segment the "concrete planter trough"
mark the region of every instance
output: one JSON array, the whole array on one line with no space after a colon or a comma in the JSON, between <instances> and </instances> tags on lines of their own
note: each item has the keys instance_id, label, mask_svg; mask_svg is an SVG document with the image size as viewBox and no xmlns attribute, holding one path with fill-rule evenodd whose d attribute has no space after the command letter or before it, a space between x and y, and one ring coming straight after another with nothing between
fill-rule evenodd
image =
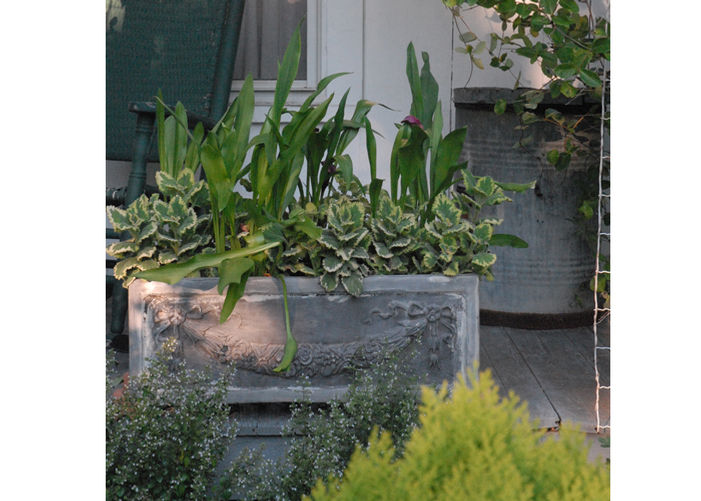
<instances>
[{"instance_id":1,"label":"concrete planter trough","mask_svg":"<svg viewBox=\"0 0 701 501\"><path fill-rule=\"evenodd\" d=\"M228 396L238 427L237 435L222 464L228 464L246 448L263 448L262 453L270 459L280 459L293 439L283 431L290 417L289 403L304 398L320 404L342 396L352 379L352 367L367 367L378 362L387 353L397 354L423 384L439 385L445 380L453 381L458 372L471 369L479 355L479 328L478 277L473 275L450 277L439 275L376 276L365 278L363 294L356 299L340 291L325 293L317 278L286 278L292 331L298 343L298 352L289 370L280 374L272 372L282 358L285 338L282 287L278 279L259 277L248 279L245 292L228 320L222 325L218 320L223 298L216 290L217 280L208 278L186 279L173 286L156 282L134 281L129 290L130 370L132 375L139 373L165 340L174 336L178 341L181 356L193 367L213 366L233 360L238 368L230 383Z\"/></svg>"},{"instance_id":2,"label":"concrete planter trough","mask_svg":"<svg viewBox=\"0 0 701 501\"><path fill-rule=\"evenodd\" d=\"M445 380L452 381L458 372L471 368L478 360L479 332L478 277L471 275L448 277L440 275L413 275L409 276L373 276L365 279L363 295L355 298L339 290L329 294L321 288L317 278L286 278L291 327L298 344L298 351L289 371L277 374L273 370L282 358L285 336L282 288L279 279L258 277L248 279L245 293L226 322L219 325L218 317L224 297L216 291L217 280L210 278L185 279L173 286L158 282L134 281L129 290L130 373L134 375L140 372L166 339L174 336L179 341L179 352L192 367L215 366L224 362L234 361L238 371L230 383L229 402L237 404L247 404L291 402L303 396L300 378L306 379L305 394L314 402L325 402L342 395L350 381L353 367L369 367L389 352L406 358L423 384L438 384Z\"/></svg>"}]
</instances>

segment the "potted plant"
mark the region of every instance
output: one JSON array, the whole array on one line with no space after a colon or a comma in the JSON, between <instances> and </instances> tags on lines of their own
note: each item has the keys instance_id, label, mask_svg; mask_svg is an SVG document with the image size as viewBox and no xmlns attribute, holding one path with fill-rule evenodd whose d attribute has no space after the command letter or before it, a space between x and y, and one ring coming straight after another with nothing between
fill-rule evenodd
<instances>
[{"instance_id":1,"label":"potted plant","mask_svg":"<svg viewBox=\"0 0 701 501\"><path fill-rule=\"evenodd\" d=\"M390 193L382 189L383 181L376 177L375 140L368 114L374 103L359 101L350 120L344 120L346 92L334 117L322 123L332 96L316 105L312 102L339 73L325 78L298 111L283 107L299 62L300 38L297 30L280 65L274 100L260 134L249 140L253 106L252 81L250 77L223 117L206 137L200 127L188 133L186 111L178 105L167 120L163 104L159 108L159 153L162 160L157 182L162 195L143 196L127 209L108 209L116 230L130 232L133 239L111 246L107 251L120 259L114 273L129 285L130 369L137 374L165 340L176 338L181 355L193 365L235 361L238 371L229 388L231 402L290 402L299 396L299 376L310 378L309 396L313 401L326 401L344 391L354 368L367 366L388 355L409 357L424 383L439 383L466 369L478 360L478 276L491 277L490 269L496 259L489 245L522 245L518 237L493 233L500 220L480 216L482 208L509 201L504 192L530 189L533 183L509 184L474 176L459 158L466 130L460 129L443 137L436 82L431 74L427 53L420 72L411 43L407 51L407 72L413 96L411 114L399 125L391 160ZM344 150L359 133L364 131L372 181L362 187ZM207 182L195 181L194 171L201 163ZM457 179L462 180L462 192L450 192ZM290 115L283 127L282 114Z\"/></svg>"},{"instance_id":2,"label":"potted plant","mask_svg":"<svg viewBox=\"0 0 701 501\"><path fill-rule=\"evenodd\" d=\"M537 179L536 190L516 199L514 204L503 209L506 231L517 227L530 244L529 249L516 252L511 249L499 250L500 262L495 269L498 279L480 290L482 307L500 313L501 320L515 321L520 316L529 326L539 325L591 324L593 303L589 286L608 299L608 271L595 277L594 269L608 270L607 245L597 249L597 216L604 227L608 224L608 198L600 198L599 177L604 193L608 188L609 161L605 151L608 135L608 69L610 60L609 21L603 17L594 15L592 1L550 0L517 3L492 0L442 0L454 16L455 26L463 45L455 49L467 56L471 69L489 66L514 75L514 89L467 87L454 89L456 124L469 126L464 155L474 173L518 180ZM525 58L540 69L547 81L540 89L520 88L520 74L514 74L514 59ZM471 17L465 13L481 11L498 16L502 23L501 30L481 37L471 29Z\"/></svg>"}]
</instances>

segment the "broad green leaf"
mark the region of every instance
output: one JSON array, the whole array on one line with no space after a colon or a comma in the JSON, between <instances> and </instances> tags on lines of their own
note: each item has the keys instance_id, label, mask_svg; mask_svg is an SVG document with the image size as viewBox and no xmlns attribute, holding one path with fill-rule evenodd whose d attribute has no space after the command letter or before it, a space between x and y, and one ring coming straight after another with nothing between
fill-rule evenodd
<instances>
[{"instance_id":1,"label":"broad green leaf","mask_svg":"<svg viewBox=\"0 0 701 501\"><path fill-rule=\"evenodd\" d=\"M310 107L314 100L332 81L341 76L347 75L351 72L340 72L330 75L329 75L320 80L314 92L308 97L300 108L300 111L304 111Z\"/></svg>"},{"instance_id":2,"label":"broad green leaf","mask_svg":"<svg viewBox=\"0 0 701 501\"><path fill-rule=\"evenodd\" d=\"M173 149L172 158L173 163L171 167L172 169L171 173L173 176L177 176L177 174L184 164L187 152L187 140L188 130L187 125L184 126L180 124L187 124L187 114L182 102L177 102L175 109L175 117L177 124L175 127L175 135L173 144L171 147ZM170 147L166 141L166 148Z\"/></svg>"},{"instance_id":3,"label":"broad green leaf","mask_svg":"<svg viewBox=\"0 0 701 501\"><path fill-rule=\"evenodd\" d=\"M576 75L577 69L573 64L567 63L558 65L554 70L555 75L563 79L568 79Z\"/></svg>"},{"instance_id":4,"label":"broad green leaf","mask_svg":"<svg viewBox=\"0 0 701 501\"><path fill-rule=\"evenodd\" d=\"M528 248L528 243L518 237L514 235L506 234L493 234L490 239L489 244L495 246L508 246L516 248Z\"/></svg>"},{"instance_id":5,"label":"broad green leaf","mask_svg":"<svg viewBox=\"0 0 701 501\"><path fill-rule=\"evenodd\" d=\"M579 77L585 85L595 88L600 87L602 83L597 74L590 70L582 69L580 72Z\"/></svg>"},{"instance_id":6,"label":"broad green leaf","mask_svg":"<svg viewBox=\"0 0 701 501\"><path fill-rule=\"evenodd\" d=\"M311 238L317 240L321 237L322 229L315 224L312 219L305 218L300 220L294 224L294 229L302 232Z\"/></svg>"},{"instance_id":7,"label":"broad green leaf","mask_svg":"<svg viewBox=\"0 0 701 501\"><path fill-rule=\"evenodd\" d=\"M210 190L210 194L216 202L211 209L215 210L222 211L227 205L231 196L233 187L232 182L228 177L225 165L220 151L214 147L211 143L206 143L201 149L201 158L203 167L206 175Z\"/></svg>"},{"instance_id":8,"label":"broad green leaf","mask_svg":"<svg viewBox=\"0 0 701 501\"><path fill-rule=\"evenodd\" d=\"M433 120L434 112L438 103L438 96L439 86L430 70L430 63L428 53L422 51L422 57L423 63L420 76L421 86L421 91L423 102L423 112L421 116L417 115L426 129L433 129Z\"/></svg>"},{"instance_id":9,"label":"broad green leaf","mask_svg":"<svg viewBox=\"0 0 701 501\"><path fill-rule=\"evenodd\" d=\"M560 91L565 97L570 98L574 98L577 94L577 89L570 84L570 83L566 81L562 81L560 89Z\"/></svg>"},{"instance_id":10,"label":"broad green leaf","mask_svg":"<svg viewBox=\"0 0 701 501\"><path fill-rule=\"evenodd\" d=\"M279 365L273 369L276 372L280 372L288 369L293 360L297 350L297 343L293 336L292 336L290 324L289 314L287 289L284 277L280 276L277 278L281 281L283 292L283 299L286 334L286 341L282 359Z\"/></svg>"},{"instance_id":11,"label":"broad green leaf","mask_svg":"<svg viewBox=\"0 0 701 501\"><path fill-rule=\"evenodd\" d=\"M459 160L463 147L467 131L467 127L462 127L451 132L439 143L436 158L436 164L433 170L432 176L433 184L431 187L431 195L435 197L447 179L452 179L459 166Z\"/></svg>"},{"instance_id":12,"label":"broad green leaf","mask_svg":"<svg viewBox=\"0 0 701 501\"><path fill-rule=\"evenodd\" d=\"M237 302L243 296L248 276L246 273L238 282L234 282L228 285L227 291L220 314L219 322L222 324L226 321L234 309Z\"/></svg>"},{"instance_id":13,"label":"broad green leaf","mask_svg":"<svg viewBox=\"0 0 701 501\"><path fill-rule=\"evenodd\" d=\"M295 30L287 47L282 61L279 66L274 96L274 102L269 114L270 120L263 125L263 131L267 131L272 128L277 129L279 128L282 111L294 81L297 75L299 62L301 51L301 36L300 32L301 26L301 22Z\"/></svg>"},{"instance_id":14,"label":"broad green leaf","mask_svg":"<svg viewBox=\"0 0 701 501\"><path fill-rule=\"evenodd\" d=\"M247 257L241 257L243 258L238 258L223 260L218 269L219 273L218 292L220 295L226 286L232 284L237 284L241 281L241 277L254 266L254 261Z\"/></svg>"},{"instance_id":15,"label":"broad green leaf","mask_svg":"<svg viewBox=\"0 0 701 501\"><path fill-rule=\"evenodd\" d=\"M536 180L526 183L516 183L496 182L497 186L499 186L502 190L507 191L511 191L520 193L534 188L536 184Z\"/></svg>"},{"instance_id":16,"label":"broad green leaf","mask_svg":"<svg viewBox=\"0 0 701 501\"><path fill-rule=\"evenodd\" d=\"M500 98L495 102L494 109L495 113L499 115L503 114L506 110L507 104L506 100L502 98Z\"/></svg>"},{"instance_id":17,"label":"broad green leaf","mask_svg":"<svg viewBox=\"0 0 701 501\"><path fill-rule=\"evenodd\" d=\"M418 118L422 117L424 114L424 106L421 86L421 82L414 47L412 42L410 42L407 47L406 73L409 83L412 96L412 103L410 109L410 114Z\"/></svg>"},{"instance_id":18,"label":"broad green leaf","mask_svg":"<svg viewBox=\"0 0 701 501\"><path fill-rule=\"evenodd\" d=\"M353 178L353 168L352 161L349 155L345 154L341 155L336 155L334 158L338 166L338 169L344 181L347 185L351 183Z\"/></svg>"},{"instance_id":19,"label":"broad green leaf","mask_svg":"<svg viewBox=\"0 0 701 501\"><path fill-rule=\"evenodd\" d=\"M574 0L559 0L560 6L572 12L573 13L577 13L579 12L579 8L576 1Z\"/></svg>"},{"instance_id":20,"label":"broad green leaf","mask_svg":"<svg viewBox=\"0 0 701 501\"><path fill-rule=\"evenodd\" d=\"M540 5L546 14L553 14L557 5L557 0L540 0Z\"/></svg>"},{"instance_id":21,"label":"broad green leaf","mask_svg":"<svg viewBox=\"0 0 701 501\"><path fill-rule=\"evenodd\" d=\"M558 150L553 149L548 152L546 158L549 164L553 165L553 166L557 164L559 157L560 154Z\"/></svg>"},{"instance_id":22,"label":"broad green leaf","mask_svg":"<svg viewBox=\"0 0 701 501\"><path fill-rule=\"evenodd\" d=\"M151 281L160 281L173 285L195 271L209 267L217 267L224 261L228 259L250 256L263 252L269 249L280 245L280 242L272 242L259 245L251 246L245 248L210 254L200 254L183 263L170 264L156 269L138 273L136 277Z\"/></svg>"},{"instance_id":23,"label":"broad green leaf","mask_svg":"<svg viewBox=\"0 0 701 501\"><path fill-rule=\"evenodd\" d=\"M196 170L200 163L199 156L199 148L204 137L204 128L201 123L197 123L192 134L193 137L188 146L185 158L185 168L193 173Z\"/></svg>"}]
</instances>

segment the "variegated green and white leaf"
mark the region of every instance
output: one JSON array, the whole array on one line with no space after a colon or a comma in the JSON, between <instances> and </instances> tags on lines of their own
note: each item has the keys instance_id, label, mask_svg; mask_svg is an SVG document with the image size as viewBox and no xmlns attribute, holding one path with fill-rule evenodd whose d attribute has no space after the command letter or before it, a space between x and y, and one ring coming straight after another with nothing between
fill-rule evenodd
<instances>
[{"instance_id":1,"label":"variegated green and white leaf","mask_svg":"<svg viewBox=\"0 0 701 501\"><path fill-rule=\"evenodd\" d=\"M323 263L323 267L326 272L331 273L337 272L344 263L334 255L329 255L324 258Z\"/></svg>"},{"instance_id":2,"label":"variegated green and white leaf","mask_svg":"<svg viewBox=\"0 0 701 501\"><path fill-rule=\"evenodd\" d=\"M126 277L129 270L136 268L140 270L139 265L139 260L135 257L132 257L122 260L115 264L113 269L114 277L118 279L122 280Z\"/></svg>"},{"instance_id":3,"label":"variegated green and white leaf","mask_svg":"<svg viewBox=\"0 0 701 501\"><path fill-rule=\"evenodd\" d=\"M177 255L181 256L185 254L198 248L199 246L199 239L195 239L187 242L185 242L178 248Z\"/></svg>"},{"instance_id":4,"label":"variegated green and white leaf","mask_svg":"<svg viewBox=\"0 0 701 501\"><path fill-rule=\"evenodd\" d=\"M444 268L443 273L444 275L449 276L455 276L459 274L459 266L457 262L454 261L449 263L447 267Z\"/></svg>"},{"instance_id":5,"label":"variegated green and white leaf","mask_svg":"<svg viewBox=\"0 0 701 501\"><path fill-rule=\"evenodd\" d=\"M393 256L389 259L388 266L389 270L394 271L401 271L403 267L405 268L405 264L403 260L398 256Z\"/></svg>"},{"instance_id":6,"label":"variegated green and white leaf","mask_svg":"<svg viewBox=\"0 0 701 501\"><path fill-rule=\"evenodd\" d=\"M391 249L404 248L410 245L412 241L413 240L409 237L400 237L391 242L390 247Z\"/></svg>"},{"instance_id":7,"label":"variegated green and white leaf","mask_svg":"<svg viewBox=\"0 0 701 501\"><path fill-rule=\"evenodd\" d=\"M436 229L434 224L432 223L425 223L424 228L428 235L432 237L437 240L441 240L442 234Z\"/></svg>"},{"instance_id":8,"label":"variegated green and white leaf","mask_svg":"<svg viewBox=\"0 0 701 501\"><path fill-rule=\"evenodd\" d=\"M434 251L424 250L423 257L421 263L422 267L427 270L432 270L437 264L437 256Z\"/></svg>"},{"instance_id":9,"label":"variegated green and white leaf","mask_svg":"<svg viewBox=\"0 0 701 501\"><path fill-rule=\"evenodd\" d=\"M491 224L489 225L497 226L503 223L503 219L495 218L483 218L480 223Z\"/></svg>"},{"instance_id":10,"label":"variegated green and white leaf","mask_svg":"<svg viewBox=\"0 0 701 501\"><path fill-rule=\"evenodd\" d=\"M179 239L175 237L169 233L167 228L160 228L156 235L159 243L163 244L167 244L172 246L176 246L180 243Z\"/></svg>"},{"instance_id":11,"label":"variegated green and white leaf","mask_svg":"<svg viewBox=\"0 0 701 501\"><path fill-rule=\"evenodd\" d=\"M461 214L458 208L456 207L454 202L447 197L444 193L440 193L436 198L433 205L433 212L443 222L453 225L458 224L460 220Z\"/></svg>"},{"instance_id":12,"label":"variegated green and white leaf","mask_svg":"<svg viewBox=\"0 0 701 501\"><path fill-rule=\"evenodd\" d=\"M489 253L485 252L481 252L474 256L472 260L472 264L482 268L487 268L493 265L496 261L496 255Z\"/></svg>"},{"instance_id":13,"label":"variegated green and white leaf","mask_svg":"<svg viewBox=\"0 0 701 501\"><path fill-rule=\"evenodd\" d=\"M333 291L338 287L339 279L338 274L334 273L324 272L320 278L320 284L328 293Z\"/></svg>"},{"instance_id":14,"label":"variegated green and white leaf","mask_svg":"<svg viewBox=\"0 0 701 501\"><path fill-rule=\"evenodd\" d=\"M382 220L377 219L373 221L372 226L376 234L381 234L385 238L391 238L395 237L397 233L388 227Z\"/></svg>"},{"instance_id":15,"label":"variegated green and white leaf","mask_svg":"<svg viewBox=\"0 0 701 501\"><path fill-rule=\"evenodd\" d=\"M152 207L157 217L161 222L166 223L175 222L176 220L170 209L170 206L164 201L159 199L159 200L154 201Z\"/></svg>"},{"instance_id":16,"label":"variegated green and white leaf","mask_svg":"<svg viewBox=\"0 0 701 501\"><path fill-rule=\"evenodd\" d=\"M445 236L439 241L439 246L441 250L441 257L445 262L449 262L452 257L458 250L458 242L457 238L450 236Z\"/></svg>"},{"instance_id":17,"label":"variegated green and white leaf","mask_svg":"<svg viewBox=\"0 0 701 501\"><path fill-rule=\"evenodd\" d=\"M496 189L498 188L496 184L492 178L488 176L478 178L475 188L477 191L487 197L493 194Z\"/></svg>"},{"instance_id":18,"label":"variegated green and white leaf","mask_svg":"<svg viewBox=\"0 0 701 501\"><path fill-rule=\"evenodd\" d=\"M487 206L498 205L505 202L511 202L512 200L511 198L507 197L501 189L496 189L490 196L486 198L483 204Z\"/></svg>"},{"instance_id":19,"label":"variegated green and white leaf","mask_svg":"<svg viewBox=\"0 0 701 501\"><path fill-rule=\"evenodd\" d=\"M393 254L385 244L380 242L374 241L373 244L376 251L377 255L385 259L390 259L393 255Z\"/></svg>"},{"instance_id":20,"label":"variegated green and white leaf","mask_svg":"<svg viewBox=\"0 0 701 501\"><path fill-rule=\"evenodd\" d=\"M351 247L341 247L336 251L336 255L342 260L344 261L348 261L351 259L353 252L353 248Z\"/></svg>"},{"instance_id":21,"label":"variegated green and white leaf","mask_svg":"<svg viewBox=\"0 0 701 501\"><path fill-rule=\"evenodd\" d=\"M176 261L177 257L175 253L173 251L169 250L163 250L165 251L160 251L158 257L158 262L161 264L167 264Z\"/></svg>"},{"instance_id":22,"label":"variegated green and white leaf","mask_svg":"<svg viewBox=\"0 0 701 501\"><path fill-rule=\"evenodd\" d=\"M474 235L480 243L488 243L491 238L493 233L493 229L491 225L486 223L481 223L476 227L474 231Z\"/></svg>"},{"instance_id":23,"label":"variegated green and white leaf","mask_svg":"<svg viewBox=\"0 0 701 501\"><path fill-rule=\"evenodd\" d=\"M136 226L131 222L126 211L117 207L109 206L107 208L107 215L110 222L114 230L118 232L129 231L135 231L138 227L138 225Z\"/></svg>"},{"instance_id":24,"label":"variegated green and white leaf","mask_svg":"<svg viewBox=\"0 0 701 501\"><path fill-rule=\"evenodd\" d=\"M137 238L137 242L141 243L150 237L157 233L158 226L155 221L151 221L142 227L138 237Z\"/></svg>"},{"instance_id":25,"label":"variegated green and white leaf","mask_svg":"<svg viewBox=\"0 0 701 501\"><path fill-rule=\"evenodd\" d=\"M282 254L282 257L296 257L301 256L304 252L304 251L299 245L295 245L285 250L284 250Z\"/></svg>"},{"instance_id":26,"label":"variegated green and white leaf","mask_svg":"<svg viewBox=\"0 0 701 501\"><path fill-rule=\"evenodd\" d=\"M126 254L134 253L134 252L138 251L139 247L138 243L131 241L119 241L121 242L116 242L109 245L106 250L107 254L111 256L116 258L120 258Z\"/></svg>"},{"instance_id":27,"label":"variegated green and white leaf","mask_svg":"<svg viewBox=\"0 0 701 501\"><path fill-rule=\"evenodd\" d=\"M196 225L197 221L197 217L195 211L190 207L187 212L184 218L180 219L180 225L178 230L182 235L189 230L194 229Z\"/></svg>"},{"instance_id":28,"label":"variegated green and white leaf","mask_svg":"<svg viewBox=\"0 0 701 501\"><path fill-rule=\"evenodd\" d=\"M188 207L186 203L181 196L177 195L170 200L169 205L173 215L179 221L185 218L188 213L188 208L194 212L194 210Z\"/></svg>"},{"instance_id":29,"label":"variegated green and white leaf","mask_svg":"<svg viewBox=\"0 0 701 501\"><path fill-rule=\"evenodd\" d=\"M362 293L363 289L363 278L360 272L356 272L341 278L341 281L345 290L353 296L357 297Z\"/></svg>"},{"instance_id":30,"label":"variegated green and white leaf","mask_svg":"<svg viewBox=\"0 0 701 501\"><path fill-rule=\"evenodd\" d=\"M302 273L309 276L315 276L316 274L314 270L305 264L303 263L295 263L294 268L295 271Z\"/></svg>"},{"instance_id":31,"label":"variegated green and white leaf","mask_svg":"<svg viewBox=\"0 0 701 501\"><path fill-rule=\"evenodd\" d=\"M351 258L358 259L370 259L370 258L369 254L365 248L361 247L358 247L354 248L352 253Z\"/></svg>"},{"instance_id":32,"label":"variegated green and white leaf","mask_svg":"<svg viewBox=\"0 0 701 501\"><path fill-rule=\"evenodd\" d=\"M355 232L355 236L354 245L359 246L366 248L368 247L370 242L369 238L370 231L366 228L361 228Z\"/></svg>"},{"instance_id":33,"label":"variegated green and white leaf","mask_svg":"<svg viewBox=\"0 0 701 501\"><path fill-rule=\"evenodd\" d=\"M149 246L139 250L135 257L139 260L144 260L150 258L152 258L157 249L156 248L155 246Z\"/></svg>"},{"instance_id":34,"label":"variegated green and white leaf","mask_svg":"<svg viewBox=\"0 0 701 501\"><path fill-rule=\"evenodd\" d=\"M339 241L331 231L326 229L322 231L322 234L318 241L326 247L334 250L338 250L342 244Z\"/></svg>"}]
</instances>

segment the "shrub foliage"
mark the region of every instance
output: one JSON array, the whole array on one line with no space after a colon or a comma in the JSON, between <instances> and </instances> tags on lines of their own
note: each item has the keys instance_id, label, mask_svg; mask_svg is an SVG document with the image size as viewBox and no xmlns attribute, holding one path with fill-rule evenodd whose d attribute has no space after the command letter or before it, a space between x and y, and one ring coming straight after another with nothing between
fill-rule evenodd
<instances>
[{"instance_id":1,"label":"shrub foliage","mask_svg":"<svg viewBox=\"0 0 701 501\"><path fill-rule=\"evenodd\" d=\"M489 371L483 372L479 380L471 375L468 385L461 377L449 399L446 385L437 393L429 389L423 389L420 411L420 426L411 435L402 458L398 459L389 433L377 431L371 438L367 449L357 448L345 472L318 483L307 500L446 500L463 499L493 501L548 500L599 500L610 499L609 468L600 461L588 462L584 436L573 429L563 428L558 439L544 437L544 431L533 431L537 425L530 420L526 405L522 405L513 393L501 400Z\"/></svg>"},{"instance_id":2,"label":"shrub foliage","mask_svg":"<svg viewBox=\"0 0 701 501\"><path fill-rule=\"evenodd\" d=\"M213 381L207 372L188 370L183 362L173 358L174 346L166 344L166 349L154 359L148 369L129 381L121 396L108 395L106 414L106 498L138 500L197 500L204 499L217 463L223 455L233 433L229 420L229 410L226 404L226 376Z\"/></svg>"}]
</instances>

